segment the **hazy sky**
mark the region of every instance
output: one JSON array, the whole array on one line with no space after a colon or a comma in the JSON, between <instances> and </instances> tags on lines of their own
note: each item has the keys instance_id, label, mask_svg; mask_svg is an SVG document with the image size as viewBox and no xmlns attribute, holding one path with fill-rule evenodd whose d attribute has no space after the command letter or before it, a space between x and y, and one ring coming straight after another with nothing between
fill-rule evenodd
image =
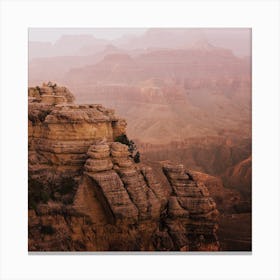
<instances>
[{"instance_id":1,"label":"hazy sky","mask_svg":"<svg viewBox=\"0 0 280 280\"><path fill-rule=\"evenodd\" d=\"M54 42L58 39L63 35L76 35L87 34L95 36L96 38L113 39L120 37L126 34L134 34L138 35L144 33L146 29L144 28L29 28L29 41L43 41Z\"/></svg>"}]
</instances>

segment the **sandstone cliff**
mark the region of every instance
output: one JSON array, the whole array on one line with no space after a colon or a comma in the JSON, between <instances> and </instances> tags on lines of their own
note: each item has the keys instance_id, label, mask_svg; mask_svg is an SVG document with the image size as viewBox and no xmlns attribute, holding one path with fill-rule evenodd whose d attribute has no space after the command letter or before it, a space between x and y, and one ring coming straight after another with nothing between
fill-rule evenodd
<instances>
[{"instance_id":1,"label":"sandstone cliff","mask_svg":"<svg viewBox=\"0 0 280 280\"><path fill-rule=\"evenodd\" d=\"M106 109L101 105L77 105L73 103L74 99L73 95L65 88L50 84L49 85L43 84L43 87L29 88L28 130L29 140L29 173L33 178L44 177L46 181L51 180L55 177L59 178L80 175L82 168L87 157L86 153L90 145L99 140L115 141L114 139L125 132L126 122L115 115L113 110Z\"/></svg>"},{"instance_id":2,"label":"sandstone cliff","mask_svg":"<svg viewBox=\"0 0 280 280\"><path fill-rule=\"evenodd\" d=\"M100 105L76 105L72 94L65 88L49 83L41 87L29 88L29 237L29 251L203 251L219 251L219 243L216 236L218 212L215 203L204 184L196 180L194 176L181 165L166 163L162 168L169 184L159 181L152 168L142 163L135 164L127 145L115 141L118 137L125 134L126 122L115 115L114 111L107 109Z\"/></svg>"}]
</instances>

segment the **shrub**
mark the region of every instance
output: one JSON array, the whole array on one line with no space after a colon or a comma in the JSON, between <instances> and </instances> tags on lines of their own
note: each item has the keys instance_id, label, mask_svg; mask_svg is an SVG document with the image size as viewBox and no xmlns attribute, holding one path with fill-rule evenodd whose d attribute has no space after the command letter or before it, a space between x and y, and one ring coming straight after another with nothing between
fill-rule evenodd
<instances>
[{"instance_id":1,"label":"shrub","mask_svg":"<svg viewBox=\"0 0 280 280\"><path fill-rule=\"evenodd\" d=\"M128 150L130 153L130 157L133 158L133 159L135 163L139 163L140 161L140 154L138 150L137 152L137 149L136 145L133 140L129 140L126 134L119 135L121 136L116 137L115 141L118 142L119 142L128 146Z\"/></svg>"},{"instance_id":2,"label":"shrub","mask_svg":"<svg viewBox=\"0 0 280 280\"><path fill-rule=\"evenodd\" d=\"M129 146L129 142L130 142L126 134L123 134L121 135L117 137L116 137L115 141L126 145Z\"/></svg>"},{"instance_id":3,"label":"shrub","mask_svg":"<svg viewBox=\"0 0 280 280\"><path fill-rule=\"evenodd\" d=\"M134 157L135 158L133 158L135 163L140 163L140 154L138 150L137 152Z\"/></svg>"}]
</instances>

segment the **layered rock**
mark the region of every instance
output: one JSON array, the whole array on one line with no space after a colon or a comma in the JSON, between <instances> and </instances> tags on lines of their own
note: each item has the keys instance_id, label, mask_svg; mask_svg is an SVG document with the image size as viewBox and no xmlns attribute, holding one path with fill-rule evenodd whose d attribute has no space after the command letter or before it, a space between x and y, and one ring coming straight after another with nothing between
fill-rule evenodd
<instances>
[{"instance_id":1,"label":"layered rock","mask_svg":"<svg viewBox=\"0 0 280 280\"><path fill-rule=\"evenodd\" d=\"M235 212L236 209L242 200L241 196L239 192L233 189L225 188L222 179L218 177L212 176L208 174L196 171L191 170L187 170L196 181L201 182L206 186L211 196L215 201L217 205L219 212L226 213L231 213Z\"/></svg>"},{"instance_id":2,"label":"layered rock","mask_svg":"<svg viewBox=\"0 0 280 280\"><path fill-rule=\"evenodd\" d=\"M252 177L252 156L250 155L249 157L243 160L242 160L232 167L227 169L223 177L227 180L224 180L231 186L238 186L238 190L239 189L246 193L251 193Z\"/></svg>"},{"instance_id":3,"label":"layered rock","mask_svg":"<svg viewBox=\"0 0 280 280\"><path fill-rule=\"evenodd\" d=\"M133 250L148 251L186 251L193 250L214 251L220 249L215 234L217 226L216 219L218 214L215 203L202 183L198 182L180 165L167 164L162 168L171 186L168 186L159 181L152 168L141 163L136 164L127 145L113 141L119 136L125 134L125 121L117 118L112 110L106 109L100 105L75 105L71 94L63 88L49 84L40 88L30 89L29 118L29 164L30 192L37 203L29 213L29 250L67 251L72 250L95 251L129 251Z\"/></svg>"},{"instance_id":4,"label":"layered rock","mask_svg":"<svg viewBox=\"0 0 280 280\"><path fill-rule=\"evenodd\" d=\"M85 176L90 177L92 187L95 188L100 198L103 203L104 209L108 214L113 222L115 223L119 220L126 220L129 222L133 223L144 220L153 220L159 219L161 203L153 191L149 186L150 178L146 178L136 164L135 165L129 155L128 147L126 145L116 142L114 142L109 145L104 144L98 145L93 145L89 148L88 155L89 157L85 164Z\"/></svg>"},{"instance_id":5,"label":"layered rock","mask_svg":"<svg viewBox=\"0 0 280 280\"><path fill-rule=\"evenodd\" d=\"M211 251L220 249L216 234L218 212L214 200L210 197L207 189L203 183L195 181L191 175L185 169L183 165L178 165L164 164L163 170L172 188L172 194L169 199L168 208L168 215L166 220L166 224L169 230L171 236L180 250L192 250Z\"/></svg>"},{"instance_id":6,"label":"layered rock","mask_svg":"<svg viewBox=\"0 0 280 280\"><path fill-rule=\"evenodd\" d=\"M46 205L41 205L37 210L38 219L34 216L34 212L30 213L30 230L36 237L41 250L45 250L50 246L49 250L141 250L148 251L152 250L169 251L217 251L219 247L215 233L217 226L217 212L215 204L209 196L208 191L204 185L193 180L192 176L187 173L182 165L166 165L162 168L172 187L172 193L158 182L153 173L152 169L148 166L136 164L130 158L127 146L117 142L103 143L91 145L87 152L88 158L84 166L84 171L72 206L61 207L63 206L51 202ZM53 232L67 232L68 239L64 239L60 248L56 241L57 235L45 238L45 233L42 241L39 228L43 229L51 227ZM37 250L35 243L30 240L30 250ZM63 221L62 216L67 217L67 220Z\"/></svg>"},{"instance_id":7,"label":"layered rock","mask_svg":"<svg viewBox=\"0 0 280 280\"><path fill-rule=\"evenodd\" d=\"M43 83L41 87L37 86L38 87L30 87L28 90L28 101L31 102L35 102L48 104L53 105L64 103L73 103L74 99L74 97L72 93L65 87L57 86L57 85L50 82L48 83Z\"/></svg>"},{"instance_id":8,"label":"layered rock","mask_svg":"<svg viewBox=\"0 0 280 280\"><path fill-rule=\"evenodd\" d=\"M46 181L56 178L70 176L72 177L81 174L83 166L87 157L88 148L96 141L104 139L108 141L113 141L118 136L124 133L126 125L125 120L118 118L115 114L113 110L107 109L100 105L77 105L73 103L74 99L72 94L66 88L57 86L52 84L43 84L43 87L29 88L28 128L29 136L29 174Z\"/></svg>"},{"instance_id":9,"label":"layered rock","mask_svg":"<svg viewBox=\"0 0 280 280\"><path fill-rule=\"evenodd\" d=\"M90 147L88 153L89 157L86 162L85 167L85 174L88 178L89 185L93 188L98 195L99 199L102 203L104 209L112 222L114 223L118 220L125 220L123 219L131 220L131 222L136 222L138 215L138 210L135 205L131 201L122 181L118 175L113 169L113 164L110 155L110 149L109 145L94 145Z\"/></svg>"}]
</instances>

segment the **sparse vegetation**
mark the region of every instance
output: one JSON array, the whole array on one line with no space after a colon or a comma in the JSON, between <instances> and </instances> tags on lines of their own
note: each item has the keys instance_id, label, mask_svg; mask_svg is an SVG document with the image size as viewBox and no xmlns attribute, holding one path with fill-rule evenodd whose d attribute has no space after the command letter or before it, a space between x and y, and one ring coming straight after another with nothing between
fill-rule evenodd
<instances>
[{"instance_id":1,"label":"sparse vegetation","mask_svg":"<svg viewBox=\"0 0 280 280\"><path fill-rule=\"evenodd\" d=\"M136 163L140 163L140 153L137 149L137 147L133 140L129 140L126 134L123 134L119 136L114 140L117 142L119 142L128 146L128 150L130 153L130 157L133 158L134 162Z\"/></svg>"},{"instance_id":2,"label":"sparse vegetation","mask_svg":"<svg viewBox=\"0 0 280 280\"><path fill-rule=\"evenodd\" d=\"M136 163L140 163L140 155L139 151L137 151L134 157L135 164Z\"/></svg>"},{"instance_id":3,"label":"sparse vegetation","mask_svg":"<svg viewBox=\"0 0 280 280\"><path fill-rule=\"evenodd\" d=\"M47 85L49 87L53 88L53 89L57 87L57 84L55 83L53 84L50 80Z\"/></svg>"},{"instance_id":4,"label":"sparse vegetation","mask_svg":"<svg viewBox=\"0 0 280 280\"><path fill-rule=\"evenodd\" d=\"M126 134L123 134L121 135L117 137L116 137L115 141L126 145L129 146L129 140Z\"/></svg>"},{"instance_id":5,"label":"sparse vegetation","mask_svg":"<svg viewBox=\"0 0 280 280\"><path fill-rule=\"evenodd\" d=\"M69 204L73 203L73 201L77 188L77 184L73 178L65 177L67 178L63 178L59 184L54 184L50 183L44 184L38 181L33 179L29 179L28 184L28 208L36 210L39 203L48 203L49 200L60 201L64 204Z\"/></svg>"},{"instance_id":6,"label":"sparse vegetation","mask_svg":"<svg viewBox=\"0 0 280 280\"><path fill-rule=\"evenodd\" d=\"M50 198L50 192L49 188L45 185L42 184L38 181L33 179L29 179L28 182L28 208L36 210L38 203L47 203Z\"/></svg>"},{"instance_id":7,"label":"sparse vegetation","mask_svg":"<svg viewBox=\"0 0 280 280\"><path fill-rule=\"evenodd\" d=\"M77 185L76 181L72 178L71 177L67 177L62 179L60 184L56 191L61 195L61 201L65 204L72 204L74 199L75 194L77 189Z\"/></svg>"}]
</instances>

